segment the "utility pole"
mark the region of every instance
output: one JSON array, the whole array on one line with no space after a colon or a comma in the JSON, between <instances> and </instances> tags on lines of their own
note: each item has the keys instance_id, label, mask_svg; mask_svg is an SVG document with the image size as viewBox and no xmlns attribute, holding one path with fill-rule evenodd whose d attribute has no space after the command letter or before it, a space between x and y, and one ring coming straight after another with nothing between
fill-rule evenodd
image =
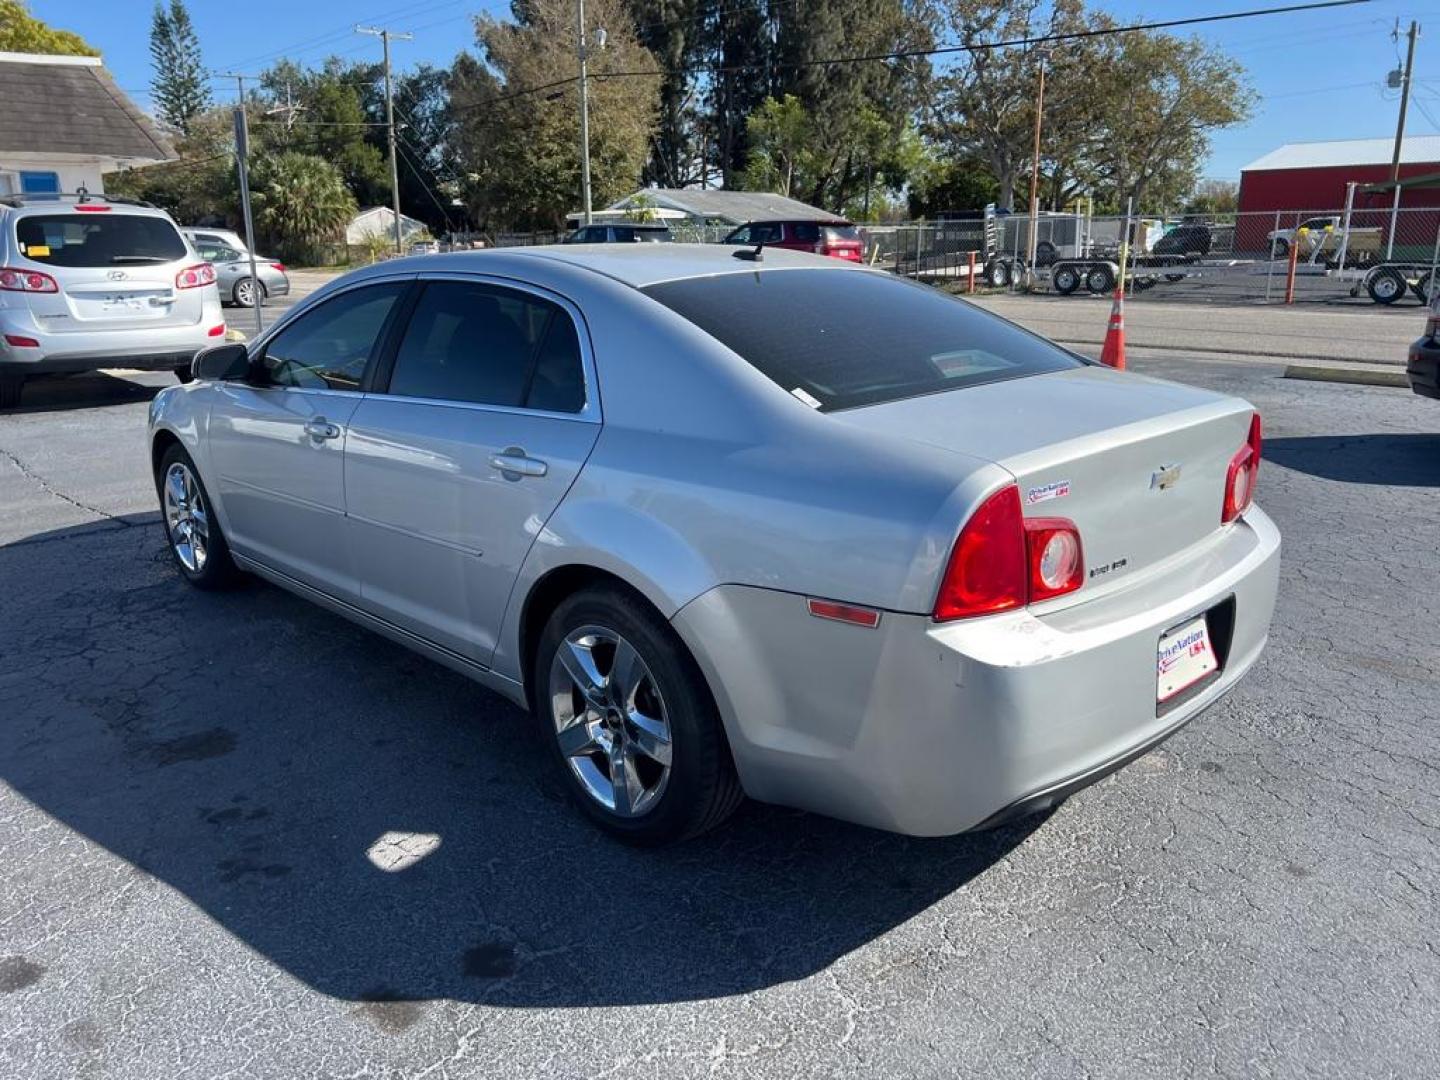
<instances>
[{"instance_id":1,"label":"utility pole","mask_svg":"<svg viewBox=\"0 0 1440 1080\"><path fill-rule=\"evenodd\" d=\"M1405 124L1412 81L1413 60L1419 31L1418 23L1412 19L1409 27L1407 54L1401 84L1401 95L1390 177L1394 190L1386 250L1386 260L1391 259L1393 252L1401 191L1399 171ZM1398 41L1398 19L1391 39Z\"/></svg>"},{"instance_id":2,"label":"utility pole","mask_svg":"<svg viewBox=\"0 0 1440 1080\"><path fill-rule=\"evenodd\" d=\"M592 205L589 138L587 44L586 40L584 0L577 0L577 31L579 74L580 134L583 222L587 225L592 223Z\"/></svg>"},{"instance_id":3,"label":"utility pole","mask_svg":"<svg viewBox=\"0 0 1440 1080\"><path fill-rule=\"evenodd\" d=\"M256 264L254 231L248 173L248 127L243 86L244 76L237 73L227 73L226 77L234 77L237 81L237 102L234 112L234 126L237 167L252 291L255 332L257 336L263 331L262 296Z\"/></svg>"},{"instance_id":4,"label":"utility pole","mask_svg":"<svg viewBox=\"0 0 1440 1080\"><path fill-rule=\"evenodd\" d=\"M413 34L394 32L387 29L356 25L355 29L357 33L380 37L383 43L385 97L392 196L392 207L394 214L394 238L396 254L402 253L402 240L401 217L398 177L397 142L393 111L393 99L390 54L390 40L413 40Z\"/></svg>"},{"instance_id":5,"label":"utility pole","mask_svg":"<svg viewBox=\"0 0 1440 1080\"><path fill-rule=\"evenodd\" d=\"M1034 273L1037 249L1038 213L1038 192L1042 123L1046 70L1046 55L1042 50L1040 58L1033 141L1032 168L1030 191L1027 254L1027 271L1030 276Z\"/></svg>"}]
</instances>

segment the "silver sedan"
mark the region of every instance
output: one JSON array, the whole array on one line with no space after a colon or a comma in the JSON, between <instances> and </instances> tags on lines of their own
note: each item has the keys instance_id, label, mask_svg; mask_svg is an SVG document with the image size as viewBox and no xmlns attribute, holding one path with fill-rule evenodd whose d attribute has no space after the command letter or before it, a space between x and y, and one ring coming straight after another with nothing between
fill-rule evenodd
<instances>
[{"instance_id":1,"label":"silver sedan","mask_svg":"<svg viewBox=\"0 0 1440 1080\"><path fill-rule=\"evenodd\" d=\"M256 301L256 280L259 285L259 298L262 305L269 299L289 295L290 281L285 266L273 258L256 254L255 259L255 273L252 279L248 252L224 245L196 243L197 254L215 267L219 292L224 303L242 307L252 307Z\"/></svg>"},{"instance_id":2,"label":"silver sedan","mask_svg":"<svg viewBox=\"0 0 1440 1080\"><path fill-rule=\"evenodd\" d=\"M1276 598L1280 538L1253 498L1261 454L1260 418L1246 401L1099 367L952 296L875 271L789 251L650 245L536 248L401 259L350 274L310 297L250 345L222 345L197 357L197 382L162 390L150 408L151 461L178 572L205 589L253 572L465 674L531 711L580 810L613 834L640 844L690 836L720 823L744 795L915 835L951 834L1046 808L1159 743L1231 690L1262 654Z\"/></svg>"}]
</instances>

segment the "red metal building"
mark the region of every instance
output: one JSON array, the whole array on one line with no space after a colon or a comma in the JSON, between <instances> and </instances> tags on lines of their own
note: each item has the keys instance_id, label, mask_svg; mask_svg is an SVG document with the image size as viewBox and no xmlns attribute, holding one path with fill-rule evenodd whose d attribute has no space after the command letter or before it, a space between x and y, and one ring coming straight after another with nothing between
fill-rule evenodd
<instances>
[{"instance_id":1,"label":"red metal building","mask_svg":"<svg viewBox=\"0 0 1440 1080\"><path fill-rule=\"evenodd\" d=\"M1294 217L1283 212L1340 213L1345 206L1347 182L1369 185L1389 181L1394 144L1393 137L1286 144L1242 168L1237 208L1243 216L1237 224L1236 247L1259 246L1273 225L1273 213L1281 210L1283 220ZM1440 207L1440 187L1405 187L1403 180L1440 172L1440 136L1416 136L1403 139L1400 169L1402 183L1401 208ZM1357 193L1353 208L1368 211L1390 210L1392 192ZM1282 227L1294 222L1282 220Z\"/></svg>"},{"instance_id":2,"label":"red metal building","mask_svg":"<svg viewBox=\"0 0 1440 1080\"><path fill-rule=\"evenodd\" d=\"M1237 208L1243 213L1278 210L1315 212L1338 211L1344 208L1347 181L1370 184L1389 180L1394 138L1366 139L1286 144L1242 168ZM1400 175L1402 179L1440 172L1440 136L1407 137L1402 144ZM1402 189L1401 206L1440 206L1440 188ZM1389 197L1371 195L1363 208L1389 208Z\"/></svg>"}]
</instances>

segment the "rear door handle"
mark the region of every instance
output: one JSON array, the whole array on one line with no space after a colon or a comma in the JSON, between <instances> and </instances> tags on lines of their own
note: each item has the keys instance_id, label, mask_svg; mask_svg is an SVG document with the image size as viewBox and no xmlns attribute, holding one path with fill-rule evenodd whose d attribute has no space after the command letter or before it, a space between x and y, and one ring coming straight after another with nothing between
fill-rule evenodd
<instances>
[{"instance_id":1,"label":"rear door handle","mask_svg":"<svg viewBox=\"0 0 1440 1080\"><path fill-rule=\"evenodd\" d=\"M337 438L342 434L339 426L326 420L322 417L316 417L307 421L303 428L309 437L318 440L328 440Z\"/></svg>"},{"instance_id":2,"label":"rear door handle","mask_svg":"<svg viewBox=\"0 0 1440 1080\"><path fill-rule=\"evenodd\" d=\"M548 472L548 466L546 462L530 457L517 448L510 448L504 452L491 455L488 462L492 467L504 473L527 477L545 477Z\"/></svg>"}]
</instances>

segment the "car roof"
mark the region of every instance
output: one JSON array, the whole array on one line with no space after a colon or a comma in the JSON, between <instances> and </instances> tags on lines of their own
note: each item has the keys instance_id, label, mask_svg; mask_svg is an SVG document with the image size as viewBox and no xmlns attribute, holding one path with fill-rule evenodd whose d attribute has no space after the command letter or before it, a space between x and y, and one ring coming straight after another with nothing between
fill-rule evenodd
<instances>
[{"instance_id":1,"label":"car roof","mask_svg":"<svg viewBox=\"0 0 1440 1080\"><path fill-rule=\"evenodd\" d=\"M846 219L834 218L786 217L778 217L774 218L754 218L741 228L757 224L813 224L821 226L840 227L853 227L853 223Z\"/></svg>"},{"instance_id":2,"label":"car roof","mask_svg":"<svg viewBox=\"0 0 1440 1080\"><path fill-rule=\"evenodd\" d=\"M765 270L796 268L853 271L856 267L841 260L767 246L759 263L736 257L737 248L723 245L679 243L666 245L569 244L452 252L409 264L430 271L450 269L487 273L501 272L497 263L517 258L563 264L595 272L637 288L675 280L731 273L752 273ZM403 259L376 264L393 270L405 268Z\"/></svg>"},{"instance_id":3,"label":"car roof","mask_svg":"<svg viewBox=\"0 0 1440 1080\"><path fill-rule=\"evenodd\" d=\"M121 215L156 217L173 222L169 214L159 207L128 201L113 201L99 197L82 204L96 208L89 210L77 210L78 200L70 199L49 199L33 196L7 196L0 200L0 211L19 217L41 215L73 214L77 216L99 212Z\"/></svg>"}]
</instances>

